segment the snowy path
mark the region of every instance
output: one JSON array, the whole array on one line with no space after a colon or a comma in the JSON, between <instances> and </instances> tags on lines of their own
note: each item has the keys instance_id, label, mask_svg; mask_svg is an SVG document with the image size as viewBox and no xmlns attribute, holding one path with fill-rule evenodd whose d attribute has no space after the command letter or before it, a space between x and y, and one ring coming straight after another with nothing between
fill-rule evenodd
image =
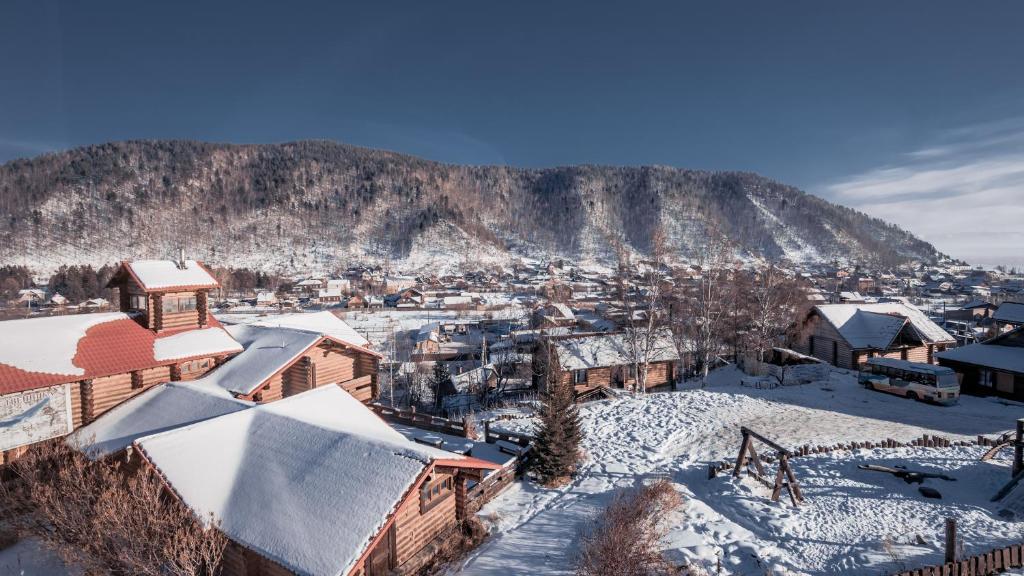
<instances>
[{"instance_id":1,"label":"snowy path","mask_svg":"<svg viewBox=\"0 0 1024 576\"><path fill-rule=\"evenodd\" d=\"M798 472L810 504L798 510L768 501L764 488L750 480L706 479L706 463L734 457L739 443L739 425L749 426L788 446L888 439L911 440L926 432L955 438L1003 432L1024 412L1021 407L967 396L956 407L942 408L864 390L848 375L836 372L828 382L774 390L758 390L737 386L737 373L727 370L717 373L709 388L612 400L586 406L583 411L587 461L572 484L560 490L548 490L521 482L482 510L496 525L495 534L463 564L460 574L510 574L522 569L537 574L570 574L578 530L613 498L616 491L655 476L666 476L676 482L686 501L685 510L672 520L668 554L679 561L700 561L711 570L718 557L730 573L763 573L765 565L788 571L823 574L862 569L892 560L879 549L879 539L888 535L897 540L912 527L919 535L941 525L942 513L955 513L979 541L992 540L995 528L983 528L994 521L975 496L963 495L954 506L925 502L914 496L905 502L890 495L902 487L881 484L892 478L870 478L867 485L852 471L854 455L841 453L799 461ZM967 470L977 479L959 486L987 496L1002 474L973 464L977 456L967 450L934 458L933 466ZM909 557L935 548L896 548ZM502 425L521 429L529 423L513 421ZM869 456L885 459L886 451ZM918 461L933 456L916 454ZM919 519L906 527L908 517Z\"/></svg>"}]
</instances>

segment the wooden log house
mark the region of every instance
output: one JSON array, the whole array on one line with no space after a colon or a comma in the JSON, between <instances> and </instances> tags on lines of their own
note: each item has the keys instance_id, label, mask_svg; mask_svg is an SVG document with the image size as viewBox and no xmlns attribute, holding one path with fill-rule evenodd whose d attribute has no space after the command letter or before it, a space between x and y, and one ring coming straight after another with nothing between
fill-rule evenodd
<instances>
[{"instance_id":1,"label":"wooden log house","mask_svg":"<svg viewBox=\"0 0 1024 576\"><path fill-rule=\"evenodd\" d=\"M378 396L377 379L381 354L368 348L368 342L337 317L328 311L314 314L290 314L274 317L256 323L231 327L232 334L246 349L226 365L203 379L231 392L238 398L262 403L276 401L315 388L336 384L365 404Z\"/></svg>"},{"instance_id":2,"label":"wooden log house","mask_svg":"<svg viewBox=\"0 0 1024 576\"><path fill-rule=\"evenodd\" d=\"M563 384L572 385L578 396L600 388L620 388L631 389L637 385L636 360L643 357L641 353L633 354L627 334L622 333L584 333L558 336L547 336L540 343L538 353L534 355L535 373L540 375L542 388L552 376ZM670 387L679 374L680 356L669 331L663 330L656 335L648 356L647 379L647 390Z\"/></svg>"},{"instance_id":3,"label":"wooden log house","mask_svg":"<svg viewBox=\"0 0 1024 576\"><path fill-rule=\"evenodd\" d=\"M1024 401L1024 325L1011 331L983 342L956 348L937 354L938 364L954 369L959 374L962 393L987 396L994 395Z\"/></svg>"},{"instance_id":4,"label":"wooden log house","mask_svg":"<svg viewBox=\"0 0 1024 576\"><path fill-rule=\"evenodd\" d=\"M846 369L858 369L861 363L870 357L883 357L925 363L936 363L935 354L955 345L955 339L918 309L902 302L852 304L824 304L813 307L804 319L793 350Z\"/></svg>"},{"instance_id":5,"label":"wooden log house","mask_svg":"<svg viewBox=\"0 0 1024 576\"><path fill-rule=\"evenodd\" d=\"M15 418L20 424L0 430L0 450L6 463L32 443L67 434L124 401L161 382L196 379L243 349L208 313L206 293L218 285L201 264L189 260L181 269L179 261L124 262L110 284L119 289L120 312L97 313L15 320L0 322L0 419Z\"/></svg>"},{"instance_id":6,"label":"wooden log house","mask_svg":"<svg viewBox=\"0 0 1024 576\"><path fill-rule=\"evenodd\" d=\"M147 463L157 469L175 495L201 516L213 515L230 541L222 565L224 576L276 576L288 574L374 576L415 573L434 556L437 540L469 513L466 499L470 486L501 465L415 443L405 438L351 396L332 386L308 391L274 404L242 410L168 432L140 438L134 445ZM295 481L296 470L303 470L301 484Z\"/></svg>"}]
</instances>

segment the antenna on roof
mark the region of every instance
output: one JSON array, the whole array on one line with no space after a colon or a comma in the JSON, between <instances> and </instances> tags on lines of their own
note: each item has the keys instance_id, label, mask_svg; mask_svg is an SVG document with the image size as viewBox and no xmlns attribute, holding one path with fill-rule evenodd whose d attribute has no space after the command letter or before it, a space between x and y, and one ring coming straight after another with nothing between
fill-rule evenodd
<instances>
[{"instance_id":1,"label":"antenna on roof","mask_svg":"<svg viewBox=\"0 0 1024 576\"><path fill-rule=\"evenodd\" d=\"M179 258L176 263L177 267L181 270L186 270L185 256L185 252L182 246L179 250Z\"/></svg>"}]
</instances>

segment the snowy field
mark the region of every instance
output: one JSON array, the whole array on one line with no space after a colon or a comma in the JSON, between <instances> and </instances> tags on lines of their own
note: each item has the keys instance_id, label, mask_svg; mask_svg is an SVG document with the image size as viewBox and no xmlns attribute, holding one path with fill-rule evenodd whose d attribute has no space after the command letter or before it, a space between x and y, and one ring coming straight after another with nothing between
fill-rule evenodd
<instances>
[{"instance_id":1,"label":"snowy field","mask_svg":"<svg viewBox=\"0 0 1024 576\"><path fill-rule=\"evenodd\" d=\"M736 457L740 441L739 427L743 424L787 446L893 439L907 441L931 433L959 440L1007 431L1024 412L1022 405L966 396L954 407L939 407L863 389L852 374L835 370L828 381L771 390L759 390L738 385L739 373L730 367L714 373L707 388L616 399L586 405L583 410L586 461L574 482L559 490L542 489L531 483L518 483L480 512L493 526L493 536L453 572L465 574L570 574L578 528L610 502L616 491L658 477L674 481L686 504L671 520L667 554L679 563L697 563L713 574L719 561L725 574L795 573L802 574L880 573L941 561L943 517L957 517L969 553L1024 539L1024 525L1004 520L988 499L1011 477L1005 461L979 463L981 448L862 450L793 459L793 466L807 502L795 509L786 500L773 504L766 488L749 477L737 480L727 475L707 480L707 464ZM916 488L889 474L856 469L862 463L905 465L912 469L944 472L958 481L926 480L926 485L940 490L943 500L925 500ZM501 421L500 428L522 431L531 427L529 420Z\"/></svg>"}]
</instances>

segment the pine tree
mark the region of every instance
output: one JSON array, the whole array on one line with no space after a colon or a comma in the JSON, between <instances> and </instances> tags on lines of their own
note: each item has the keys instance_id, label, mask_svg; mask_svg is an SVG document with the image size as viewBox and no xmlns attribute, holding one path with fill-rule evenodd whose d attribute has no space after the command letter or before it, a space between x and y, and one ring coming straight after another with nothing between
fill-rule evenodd
<instances>
[{"instance_id":1,"label":"pine tree","mask_svg":"<svg viewBox=\"0 0 1024 576\"><path fill-rule=\"evenodd\" d=\"M442 400L444 396L453 393L454 389L454 385L447 365L443 362L435 362L432 375L431 382L434 394L435 409L440 410L442 406Z\"/></svg>"},{"instance_id":2,"label":"pine tree","mask_svg":"<svg viewBox=\"0 0 1024 576\"><path fill-rule=\"evenodd\" d=\"M530 461L530 467L542 484L552 486L564 484L573 474L581 458L580 445L582 438L581 423L572 386L559 380L553 372L549 378L547 393L543 396L539 416L539 424Z\"/></svg>"}]
</instances>

